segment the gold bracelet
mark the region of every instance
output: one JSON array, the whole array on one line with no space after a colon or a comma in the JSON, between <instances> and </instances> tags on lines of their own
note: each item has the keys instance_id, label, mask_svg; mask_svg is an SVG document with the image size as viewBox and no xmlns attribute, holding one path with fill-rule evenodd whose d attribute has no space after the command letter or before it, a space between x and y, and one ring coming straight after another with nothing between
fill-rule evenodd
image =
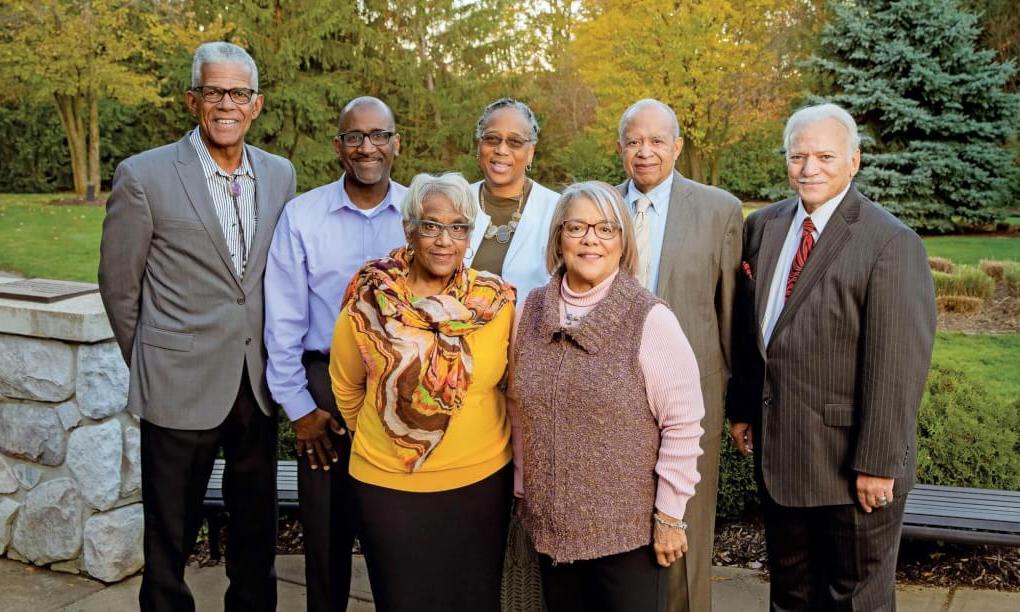
<instances>
[{"instance_id":1,"label":"gold bracelet","mask_svg":"<svg viewBox=\"0 0 1020 612\"><path fill-rule=\"evenodd\" d=\"M688 525L685 521L681 520L675 523L670 522L663 519L657 513L653 513L653 518L656 524L667 528L686 531L688 527Z\"/></svg>"}]
</instances>

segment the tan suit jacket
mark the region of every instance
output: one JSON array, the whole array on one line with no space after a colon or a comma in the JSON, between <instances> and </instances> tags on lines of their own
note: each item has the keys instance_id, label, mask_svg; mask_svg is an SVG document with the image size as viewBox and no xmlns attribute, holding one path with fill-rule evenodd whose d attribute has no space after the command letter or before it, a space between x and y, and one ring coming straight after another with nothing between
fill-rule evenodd
<instances>
[{"instance_id":1,"label":"tan suit jacket","mask_svg":"<svg viewBox=\"0 0 1020 612\"><path fill-rule=\"evenodd\" d=\"M650 262L658 267L657 296L666 302L678 319L697 359L705 404L704 433L701 442L704 453L697 462L701 479L687 508L689 552L682 561L674 564L671 570L669 610L676 612L690 610L711 611L710 579L720 455L724 394L731 371L731 340L735 291L741 259L742 211L740 200L724 190L695 182L674 171L660 262ZM626 195L626 182L618 187Z\"/></svg>"}]
</instances>

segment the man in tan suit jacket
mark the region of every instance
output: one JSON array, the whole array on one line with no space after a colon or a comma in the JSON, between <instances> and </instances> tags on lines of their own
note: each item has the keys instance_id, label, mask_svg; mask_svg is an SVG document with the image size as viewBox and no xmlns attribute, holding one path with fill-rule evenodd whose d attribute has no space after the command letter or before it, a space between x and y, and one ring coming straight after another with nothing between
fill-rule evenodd
<instances>
[{"instance_id":1,"label":"man in tan suit jacket","mask_svg":"<svg viewBox=\"0 0 1020 612\"><path fill-rule=\"evenodd\" d=\"M633 215L641 198L650 200L645 213L649 226L646 287L670 305L693 349L698 363L705 406L701 444L704 453L697 461L701 479L683 517L688 526L688 553L670 566L668 608L672 612L711 611L710 577L718 483L724 395L730 372L730 342L734 294L741 258L741 201L723 190L688 180L673 168L683 146L675 113L659 100L639 100L624 112L620 120L618 150L630 180L618 186Z\"/></svg>"},{"instance_id":2,"label":"man in tan suit jacket","mask_svg":"<svg viewBox=\"0 0 1020 612\"><path fill-rule=\"evenodd\" d=\"M916 418L930 361L936 321L933 284L923 244L915 232L858 192L852 181L860 162L859 137L854 119L838 106L826 104L802 109L789 118L784 136L789 178L798 195L756 211L747 219L741 280L734 374L726 405L735 444L745 454L753 453L764 518L770 571L770 608L783 611L895 610L895 568L906 497L915 480Z\"/></svg>"}]
</instances>

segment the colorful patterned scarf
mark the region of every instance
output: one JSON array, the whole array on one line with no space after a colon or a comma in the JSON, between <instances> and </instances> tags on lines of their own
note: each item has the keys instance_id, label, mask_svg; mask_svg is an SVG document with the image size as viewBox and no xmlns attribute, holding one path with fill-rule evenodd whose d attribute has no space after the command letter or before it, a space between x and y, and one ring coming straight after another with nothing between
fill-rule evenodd
<instances>
[{"instance_id":1,"label":"colorful patterned scarf","mask_svg":"<svg viewBox=\"0 0 1020 612\"><path fill-rule=\"evenodd\" d=\"M498 276L460 266L442 292L430 297L415 299L407 286L407 276L414 254L406 246L393 251L388 257L368 262L353 278L344 296L344 305L355 327L357 342L369 377L377 381L375 394L376 406L385 429L394 442L397 454L409 474L417 471L443 438L452 414L460 409L471 378L473 363L466 337L493 319L505 304L515 302L515 289Z\"/></svg>"}]
</instances>

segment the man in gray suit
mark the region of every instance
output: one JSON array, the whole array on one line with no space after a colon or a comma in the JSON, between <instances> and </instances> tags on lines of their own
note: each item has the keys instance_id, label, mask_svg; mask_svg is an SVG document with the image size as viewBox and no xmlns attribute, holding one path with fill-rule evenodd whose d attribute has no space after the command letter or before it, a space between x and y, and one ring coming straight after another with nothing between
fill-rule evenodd
<instances>
[{"instance_id":1,"label":"man in gray suit","mask_svg":"<svg viewBox=\"0 0 1020 612\"><path fill-rule=\"evenodd\" d=\"M924 247L916 233L859 193L852 182L860 161L858 129L851 115L836 105L826 104L800 109L787 122L784 137L789 180L798 195L756 211L746 222L736 367L726 405L734 441L743 454L753 454L765 521L773 610L895 610L895 567L906 496L914 482L916 418L930 362L935 326L934 290Z\"/></svg>"},{"instance_id":2,"label":"man in gray suit","mask_svg":"<svg viewBox=\"0 0 1020 612\"><path fill-rule=\"evenodd\" d=\"M184 567L200 526L202 500L216 454L221 448L225 459L224 492L229 521L226 610L274 610L276 605L275 554L276 526L275 459L277 423L264 379L263 314L263 272L274 227L285 202L295 193L295 172L289 161L244 144L244 136L263 106L256 64L242 48L223 42L200 45L194 57L187 104L199 125L176 143L143 152L122 162L116 170L103 227L99 273L100 289L109 320L130 371L128 409L141 420L141 454L145 527L145 565L139 601L144 610L194 610L194 600L184 580Z\"/></svg>"},{"instance_id":3,"label":"man in gray suit","mask_svg":"<svg viewBox=\"0 0 1020 612\"><path fill-rule=\"evenodd\" d=\"M723 190L688 180L673 168L683 146L675 113L666 105L650 98L633 103L620 117L618 151L630 179L619 187L634 217L641 272L642 284L670 305L695 353L705 405L701 446L704 452L698 459L700 481L683 517L688 525L688 553L670 567L668 607L672 612L711 611L710 577L723 415L723 399L730 371L730 340L735 287L741 259L742 208L738 199Z\"/></svg>"}]
</instances>

